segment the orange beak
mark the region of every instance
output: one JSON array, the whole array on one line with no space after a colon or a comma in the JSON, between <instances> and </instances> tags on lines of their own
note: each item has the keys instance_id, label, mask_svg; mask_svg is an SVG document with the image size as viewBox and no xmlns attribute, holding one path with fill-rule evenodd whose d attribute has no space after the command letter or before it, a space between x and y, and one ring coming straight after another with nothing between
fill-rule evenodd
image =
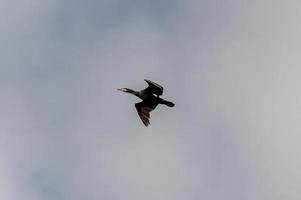
<instances>
[{"instance_id":1,"label":"orange beak","mask_svg":"<svg viewBox=\"0 0 301 200\"><path fill-rule=\"evenodd\" d=\"M124 92L128 91L124 88L119 88L121 89L116 89L123 92Z\"/></svg>"}]
</instances>

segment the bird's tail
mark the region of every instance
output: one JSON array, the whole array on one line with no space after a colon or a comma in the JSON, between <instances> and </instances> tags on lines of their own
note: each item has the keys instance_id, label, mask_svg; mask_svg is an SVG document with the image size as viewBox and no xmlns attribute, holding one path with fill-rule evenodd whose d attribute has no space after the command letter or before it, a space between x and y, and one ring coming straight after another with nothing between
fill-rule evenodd
<instances>
[{"instance_id":1,"label":"bird's tail","mask_svg":"<svg viewBox=\"0 0 301 200\"><path fill-rule=\"evenodd\" d=\"M175 104L169 101L162 99L161 104L168 105L166 106L173 107Z\"/></svg>"}]
</instances>

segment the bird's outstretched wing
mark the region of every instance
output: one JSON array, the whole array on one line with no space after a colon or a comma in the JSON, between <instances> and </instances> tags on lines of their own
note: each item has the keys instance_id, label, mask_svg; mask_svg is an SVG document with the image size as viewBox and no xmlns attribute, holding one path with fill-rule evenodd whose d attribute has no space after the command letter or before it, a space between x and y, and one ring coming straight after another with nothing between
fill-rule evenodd
<instances>
[{"instance_id":1,"label":"bird's outstretched wing","mask_svg":"<svg viewBox=\"0 0 301 200\"><path fill-rule=\"evenodd\" d=\"M150 119L150 112L155 109L154 108L152 105L149 105L143 101L139 103L136 103L135 105L136 109L140 118L146 127L147 126L151 123L149 121Z\"/></svg>"},{"instance_id":2,"label":"bird's outstretched wing","mask_svg":"<svg viewBox=\"0 0 301 200\"><path fill-rule=\"evenodd\" d=\"M145 80L148 84L149 86L144 90L146 91L157 95L160 96L163 94L163 87L160 85L149 80L145 79Z\"/></svg>"}]
</instances>

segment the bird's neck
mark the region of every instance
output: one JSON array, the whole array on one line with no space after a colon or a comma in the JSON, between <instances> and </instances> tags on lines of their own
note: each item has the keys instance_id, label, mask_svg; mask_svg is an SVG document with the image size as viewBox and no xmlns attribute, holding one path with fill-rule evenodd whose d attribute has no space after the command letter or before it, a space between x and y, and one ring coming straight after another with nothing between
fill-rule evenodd
<instances>
[{"instance_id":1,"label":"bird's neck","mask_svg":"<svg viewBox=\"0 0 301 200\"><path fill-rule=\"evenodd\" d=\"M131 89L127 89L127 93L129 93L137 96L139 92L135 91Z\"/></svg>"}]
</instances>

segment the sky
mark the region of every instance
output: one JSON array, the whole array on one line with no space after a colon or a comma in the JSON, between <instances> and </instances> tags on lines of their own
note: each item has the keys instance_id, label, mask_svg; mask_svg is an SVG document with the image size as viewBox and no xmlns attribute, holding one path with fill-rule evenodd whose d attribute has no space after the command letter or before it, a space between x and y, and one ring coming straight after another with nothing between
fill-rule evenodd
<instances>
[{"instance_id":1,"label":"sky","mask_svg":"<svg viewBox=\"0 0 301 200\"><path fill-rule=\"evenodd\" d=\"M80 200L84 199L95 200L154 200L222 200L301 200L300 188L301 182L301 110L300 76L301 70L301 50L300 1L262 0L209 0L162 0L46 0L42 1L30 0L0 0L0 152L0 199L11 200ZM163 98L175 102L175 107L158 106L151 114L151 125L145 128L138 116L134 104L140 101L134 96L117 92L116 88L125 87L137 90L147 87L143 79L149 79L164 86Z\"/></svg>"}]
</instances>

